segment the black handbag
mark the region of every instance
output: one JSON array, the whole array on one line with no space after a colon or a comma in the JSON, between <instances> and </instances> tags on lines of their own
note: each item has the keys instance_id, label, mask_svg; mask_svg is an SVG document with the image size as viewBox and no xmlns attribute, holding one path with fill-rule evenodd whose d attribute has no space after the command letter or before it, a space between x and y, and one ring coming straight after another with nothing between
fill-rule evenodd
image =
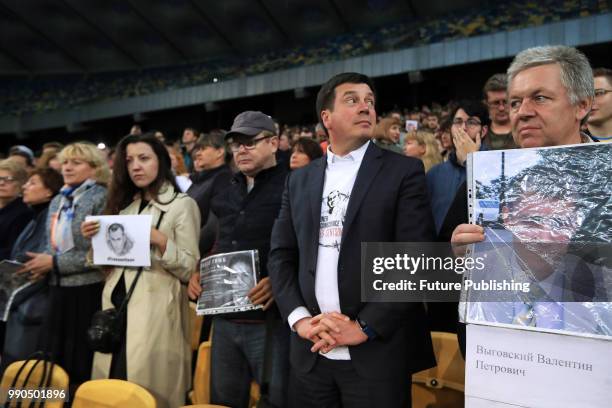
<instances>
[{"instance_id":1,"label":"black handbag","mask_svg":"<svg viewBox=\"0 0 612 408\"><path fill-rule=\"evenodd\" d=\"M90 326L87 331L87 338L90 348L94 351L105 353L113 353L119 350L124 335L123 328L123 323L127 316L127 305L134 290L136 284L144 268L140 267L134 280L119 309L111 308L98 311L92 316L92 320ZM156 228L158 230L165 213L161 212Z\"/></svg>"},{"instance_id":2,"label":"black handbag","mask_svg":"<svg viewBox=\"0 0 612 408\"><path fill-rule=\"evenodd\" d=\"M134 280L119 309L111 308L98 311L92 316L92 320L90 326L87 331L88 344L93 351L104 353L113 353L119 350L124 333L122 329L124 320L126 317L126 308L135 286L143 268L140 267Z\"/></svg>"}]
</instances>

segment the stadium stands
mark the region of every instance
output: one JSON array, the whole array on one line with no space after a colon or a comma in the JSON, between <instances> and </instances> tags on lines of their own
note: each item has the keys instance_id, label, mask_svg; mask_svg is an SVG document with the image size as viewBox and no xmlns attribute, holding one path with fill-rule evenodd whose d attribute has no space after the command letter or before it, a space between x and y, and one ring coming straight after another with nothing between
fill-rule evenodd
<instances>
[{"instance_id":1,"label":"stadium stands","mask_svg":"<svg viewBox=\"0 0 612 408\"><path fill-rule=\"evenodd\" d=\"M231 59L136 71L96 74L85 76L50 76L29 78L15 77L5 77L0 80L0 99L4 102L0 108L0 116L18 116L25 114L71 108L90 102L119 99L209 83L217 79L221 80L253 75L305 65L316 64L379 52L453 39L509 30L602 13L609 11L607 2L595 0L542 1L523 0L514 2L498 3L484 9L478 9L448 14L443 18L428 21L412 20L381 28L375 31L351 33L331 38L321 43L289 49L285 49L246 59Z\"/></svg>"}]
</instances>

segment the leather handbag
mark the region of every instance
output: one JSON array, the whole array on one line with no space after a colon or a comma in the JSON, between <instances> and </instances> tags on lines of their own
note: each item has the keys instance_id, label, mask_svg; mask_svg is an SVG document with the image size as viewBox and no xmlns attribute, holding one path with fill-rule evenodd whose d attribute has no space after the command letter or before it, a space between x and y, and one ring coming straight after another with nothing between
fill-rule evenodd
<instances>
[{"instance_id":1,"label":"leather handbag","mask_svg":"<svg viewBox=\"0 0 612 408\"><path fill-rule=\"evenodd\" d=\"M127 295L118 309L112 308L98 311L92 316L92 320L90 326L87 331L88 344L93 351L104 353L113 353L119 350L124 333L122 329L124 320L126 316L127 305L143 268L140 267Z\"/></svg>"}]
</instances>

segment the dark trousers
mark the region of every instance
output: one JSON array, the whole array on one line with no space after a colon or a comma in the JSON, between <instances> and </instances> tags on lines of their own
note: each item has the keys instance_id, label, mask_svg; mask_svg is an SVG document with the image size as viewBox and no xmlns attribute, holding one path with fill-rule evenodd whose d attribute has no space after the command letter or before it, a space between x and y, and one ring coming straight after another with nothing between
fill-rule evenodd
<instances>
[{"instance_id":1,"label":"dark trousers","mask_svg":"<svg viewBox=\"0 0 612 408\"><path fill-rule=\"evenodd\" d=\"M211 404L223 405L235 408L248 408L250 386L252 379L261 385L262 381L266 335L266 323L239 323L219 317L215 317L214 324L211 357ZM289 372L289 328L285 322L279 320L274 324L272 340L272 359L269 389L269 401L273 406L281 408L286 407Z\"/></svg>"},{"instance_id":2,"label":"dark trousers","mask_svg":"<svg viewBox=\"0 0 612 408\"><path fill-rule=\"evenodd\" d=\"M355 370L352 361L332 360L319 356L316 364L310 372L303 374L294 369L292 370L293 376L290 391L290 400L293 408L369 408L373 407L386 408L411 408L411 375L398 375L397 378L375 380L361 377Z\"/></svg>"},{"instance_id":3,"label":"dark trousers","mask_svg":"<svg viewBox=\"0 0 612 408\"><path fill-rule=\"evenodd\" d=\"M72 390L84 382L90 380L93 358L93 351L89 348L87 340L87 333L93 314L101 308L101 298L104 284L101 282L88 285L73 287L66 287L50 286L49 297L49 314L45 323L45 332L48 337L42 341L44 345L43 349L51 352L56 363L63 367L69 375Z\"/></svg>"}]
</instances>

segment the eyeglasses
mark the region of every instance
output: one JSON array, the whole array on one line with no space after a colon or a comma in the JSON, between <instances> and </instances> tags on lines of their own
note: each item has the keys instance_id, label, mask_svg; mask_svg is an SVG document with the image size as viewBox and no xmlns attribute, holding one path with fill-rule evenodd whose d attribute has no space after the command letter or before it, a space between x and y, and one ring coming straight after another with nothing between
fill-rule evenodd
<instances>
[{"instance_id":1,"label":"eyeglasses","mask_svg":"<svg viewBox=\"0 0 612 408\"><path fill-rule=\"evenodd\" d=\"M473 118L469 118L465 121L461 118L454 118L452 122L453 125L463 126L465 122L465 124L469 127L476 127L481 125L481 122L477 119Z\"/></svg>"},{"instance_id":2,"label":"eyeglasses","mask_svg":"<svg viewBox=\"0 0 612 408\"><path fill-rule=\"evenodd\" d=\"M245 149L250 150L254 149L259 142L266 139L273 137L272 135L267 135L269 136L264 136L260 138L256 138L240 141L232 141L228 143L230 148L232 152L238 152L241 146L244 146Z\"/></svg>"},{"instance_id":3,"label":"eyeglasses","mask_svg":"<svg viewBox=\"0 0 612 408\"><path fill-rule=\"evenodd\" d=\"M497 100L489 102L488 101L486 102L489 107L494 108L492 107L498 108L503 106L504 107L508 107L509 105L509 101L505 100Z\"/></svg>"},{"instance_id":4,"label":"eyeglasses","mask_svg":"<svg viewBox=\"0 0 612 408\"><path fill-rule=\"evenodd\" d=\"M602 89L595 89L594 93L596 98L601 97L602 97L606 94L612 92L612 90Z\"/></svg>"},{"instance_id":5,"label":"eyeglasses","mask_svg":"<svg viewBox=\"0 0 612 408\"><path fill-rule=\"evenodd\" d=\"M5 183L11 183L16 181L16 178L11 176L6 176L8 177L0 177L0 184Z\"/></svg>"}]
</instances>

